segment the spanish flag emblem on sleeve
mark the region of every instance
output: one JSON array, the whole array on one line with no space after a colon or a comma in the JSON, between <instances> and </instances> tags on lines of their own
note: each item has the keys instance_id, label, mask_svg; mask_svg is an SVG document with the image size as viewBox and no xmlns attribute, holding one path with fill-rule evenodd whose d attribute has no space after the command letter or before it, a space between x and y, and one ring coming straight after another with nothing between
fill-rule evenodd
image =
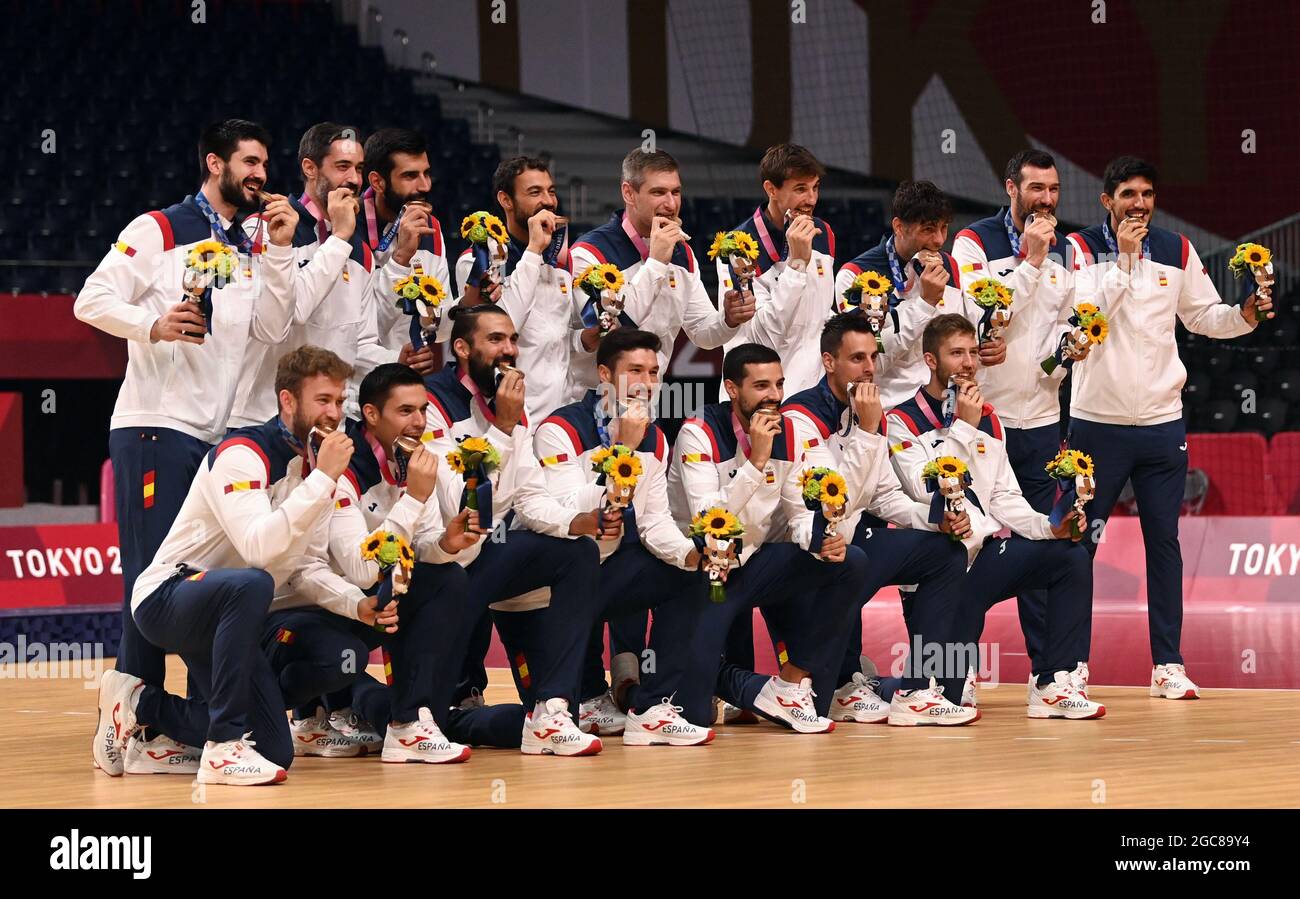
<instances>
[{"instance_id":1,"label":"spanish flag emblem on sleeve","mask_svg":"<svg viewBox=\"0 0 1300 899\"><path fill-rule=\"evenodd\" d=\"M689 453L681 455L683 463L690 463L711 462L711 456L707 453Z\"/></svg>"},{"instance_id":2,"label":"spanish flag emblem on sleeve","mask_svg":"<svg viewBox=\"0 0 1300 899\"><path fill-rule=\"evenodd\" d=\"M243 481L228 483L223 489L224 494L261 489L262 485L261 481Z\"/></svg>"},{"instance_id":3,"label":"spanish flag emblem on sleeve","mask_svg":"<svg viewBox=\"0 0 1300 899\"><path fill-rule=\"evenodd\" d=\"M128 257L133 257L136 253L135 249L124 242L119 240L113 244L113 248L122 253Z\"/></svg>"},{"instance_id":4,"label":"spanish flag emblem on sleeve","mask_svg":"<svg viewBox=\"0 0 1300 899\"><path fill-rule=\"evenodd\" d=\"M540 460L542 467L548 467L568 461L569 455L565 453L545 457Z\"/></svg>"},{"instance_id":5,"label":"spanish flag emblem on sleeve","mask_svg":"<svg viewBox=\"0 0 1300 899\"><path fill-rule=\"evenodd\" d=\"M905 451L909 449L914 445L910 440L904 440L890 445L890 451L891 455L897 454Z\"/></svg>"}]
</instances>

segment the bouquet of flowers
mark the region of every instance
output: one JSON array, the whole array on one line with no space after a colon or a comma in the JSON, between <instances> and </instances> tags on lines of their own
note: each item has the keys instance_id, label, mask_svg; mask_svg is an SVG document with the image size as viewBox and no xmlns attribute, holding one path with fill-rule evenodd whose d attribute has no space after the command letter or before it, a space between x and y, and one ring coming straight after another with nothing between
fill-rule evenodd
<instances>
[{"instance_id":1,"label":"bouquet of flowers","mask_svg":"<svg viewBox=\"0 0 1300 899\"><path fill-rule=\"evenodd\" d=\"M606 502L606 509L625 509L631 504L634 492L639 478L642 473L642 465L634 451L625 445L616 443L608 447L603 447L591 455L592 470L604 476L607 489Z\"/></svg>"},{"instance_id":2,"label":"bouquet of flowers","mask_svg":"<svg viewBox=\"0 0 1300 899\"><path fill-rule=\"evenodd\" d=\"M409 587L410 579L415 562L414 554L409 544L401 536L385 530L378 530L363 539L360 549L362 560L375 560L379 565L381 578L392 575L392 595L403 595Z\"/></svg>"},{"instance_id":3,"label":"bouquet of flowers","mask_svg":"<svg viewBox=\"0 0 1300 899\"><path fill-rule=\"evenodd\" d=\"M705 554L705 569L709 577L711 601L717 603L725 601L725 580L741 549L744 529L736 517L724 508L718 507L700 512L692 519L689 534Z\"/></svg>"},{"instance_id":4,"label":"bouquet of flowers","mask_svg":"<svg viewBox=\"0 0 1300 899\"><path fill-rule=\"evenodd\" d=\"M945 511L960 514L964 509L966 491L971 483L971 477L967 465L959 458L952 456L941 456L923 466L922 476L928 492L932 494L931 508L928 520L935 525L943 522ZM954 533L952 539L961 541Z\"/></svg>"},{"instance_id":5,"label":"bouquet of flowers","mask_svg":"<svg viewBox=\"0 0 1300 899\"><path fill-rule=\"evenodd\" d=\"M878 350L883 351L883 344L880 336L886 316L889 311L889 296L893 288L893 283L889 278L874 271L866 271L860 273L843 293L843 311L848 311L856 307L864 314L875 336Z\"/></svg>"},{"instance_id":6,"label":"bouquet of flowers","mask_svg":"<svg viewBox=\"0 0 1300 899\"><path fill-rule=\"evenodd\" d=\"M1044 468L1060 484L1061 494L1052 509L1049 518L1055 528L1073 511L1082 514L1085 506L1095 495L1094 465L1091 457L1078 450L1063 449ZM1073 536L1079 536L1081 532L1078 523L1072 523L1071 529Z\"/></svg>"},{"instance_id":7,"label":"bouquet of flowers","mask_svg":"<svg viewBox=\"0 0 1300 899\"><path fill-rule=\"evenodd\" d=\"M231 247L215 239L207 239L191 247L186 256L182 278L182 289L187 298L196 302L206 322L208 334L212 332L212 289L224 287L233 277L238 267L237 255Z\"/></svg>"},{"instance_id":8,"label":"bouquet of flowers","mask_svg":"<svg viewBox=\"0 0 1300 899\"><path fill-rule=\"evenodd\" d=\"M392 287L397 297L396 305L406 314L411 316L410 335L413 349L417 351L430 342L438 327L442 313L441 305L446 298L446 290L436 278L421 274L413 274L397 281Z\"/></svg>"},{"instance_id":9,"label":"bouquet of flowers","mask_svg":"<svg viewBox=\"0 0 1300 899\"><path fill-rule=\"evenodd\" d=\"M486 437L464 437L458 439L458 448L447 454L447 460L452 470L462 476L465 482L460 508L468 508L478 513L479 526L486 530L492 528L492 484L488 476L500 466L501 459L498 451Z\"/></svg>"},{"instance_id":10,"label":"bouquet of flowers","mask_svg":"<svg viewBox=\"0 0 1300 899\"><path fill-rule=\"evenodd\" d=\"M1011 307L1014 291L994 278L983 278L972 283L969 288L969 294L976 304L984 310L980 323L980 342L998 338L1008 325L1012 317Z\"/></svg>"},{"instance_id":11,"label":"bouquet of flowers","mask_svg":"<svg viewBox=\"0 0 1300 899\"><path fill-rule=\"evenodd\" d=\"M474 261L466 283L472 286L480 286L485 275L491 283L499 285L503 282L509 235L501 219L485 211L478 211L467 216L461 221L460 236L470 242Z\"/></svg>"},{"instance_id":12,"label":"bouquet of flowers","mask_svg":"<svg viewBox=\"0 0 1300 899\"><path fill-rule=\"evenodd\" d=\"M599 326L602 338L617 326L626 303L621 293L624 283L624 276L617 266L607 263L587 267L573 281L574 287L581 290L588 298L580 316L585 327Z\"/></svg>"},{"instance_id":13,"label":"bouquet of flowers","mask_svg":"<svg viewBox=\"0 0 1300 899\"><path fill-rule=\"evenodd\" d=\"M1108 317L1096 305L1089 303L1081 303L1072 309L1072 314L1068 320L1073 329L1062 335L1055 353L1042 361L1041 366L1045 373L1050 374L1060 365L1064 365L1068 368L1081 359L1086 349L1101 343L1107 338L1109 331Z\"/></svg>"},{"instance_id":14,"label":"bouquet of flowers","mask_svg":"<svg viewBox=\"0 0 1300 899\"><path fill-rule=\"evenodd\" d=\"M1275 281L1271 250L1256 243L1239 244L1234 255L1229 261L1229 267L1238 279L1249 269L1256 281L1257 287L1256 294L1265 297L1271 296L1271 287ZM1265 316L1256 310L1255 317L1257 321L1263 321Z\"/></svg>"},{"instance_id":15,"label":"bouquet of flowers","mask_svg":"<svg viewBox=\"0 0 1300 899\"><path fill-rule=\"evenodd\" d=\"M757 269L754 264L759 254L759 248L755 239L747 232L736 230L725 232L717 232L708 253L708 259L713 260L726 256L732 282L736 290L749 292Z\"/></svg>"},{"instance_id":16,"label":"bouquet of flowers","mask_svg":"<svg viewBox=\"0 0 1300 899\"><path fill-rule=\"evenodd\" d=\"M839 522L847 516L847 488L843 476L831 469L823 467L814 467L803 472L801 493L807 508L814 511L820 510L827 523L824 532L826 536L834 536Z\"/></svg>"}]
</instances>

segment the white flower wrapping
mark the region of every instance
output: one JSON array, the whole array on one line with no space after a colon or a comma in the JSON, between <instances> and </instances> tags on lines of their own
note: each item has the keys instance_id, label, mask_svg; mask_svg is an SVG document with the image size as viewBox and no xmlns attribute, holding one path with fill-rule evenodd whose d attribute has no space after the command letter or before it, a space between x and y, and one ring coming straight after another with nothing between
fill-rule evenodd
<instances>
[{"instance_id":1,"label":"white flower wrapping","mask_svg":"<svg viewBox=\"0 0 1300 899\"><path fill-rule=\"evenodd\" d=\"M706 571L711 582L725 581L725 572L736 565L735 554L735 538L722 538L705 534Z\"/></svg>"},{"instance_id":2,"label":"white flower wrapping","mask_svg":"<svg viewBox=\"0 0 1300 899\"><path fill-rule=\"evenodd\" d=\"M965 486L963 477L939 476L938 481L939 489L944 497L947 510L955 514L960 514L964 510L965 494Z\"/></svg>"}]
</instances>

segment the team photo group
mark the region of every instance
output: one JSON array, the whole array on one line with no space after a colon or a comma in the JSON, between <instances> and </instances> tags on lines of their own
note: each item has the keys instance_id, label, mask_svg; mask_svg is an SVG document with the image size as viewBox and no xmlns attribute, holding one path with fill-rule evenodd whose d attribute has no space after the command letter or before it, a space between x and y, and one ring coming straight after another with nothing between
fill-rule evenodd
<instances>
[{"instance_id":1,"label":"team photo group","mask_svg":"<svg viewBox=\"0 0 1300 899\"><path fill-rule=\"evenodd\" d=\"M1089 691L1094 559L1121 491L1131 482L1145 548L1152 701L1198 699L1200 689L1182 663L1183 565L1177 529L1188 463L1175 324L1212 339L1244 336L1274 315L1267 287L1224 303L1188 237L1155 224L1159 172L1141 158L1117 154L1105 168L1093 225L1069 234L1057 225L1061 175L1051 154L1028 148L1005 163L1005 207L950 236L954 210L941 184L905 180L894 193L882 242L853 259L837 256L834 223L816 215L824 167L812 150L791 143L768 147L754 175L755 210L730 231L702 234L680 216L691 175L663 148L636 147L621 160L621 211L592 231L573 234L546 158L508 157L489 175L497 206L449 223L429 202L434 173L424 137L414 130L320 122L300 136L297 173L268 172L269 133L253 121L224 119L199 135L194 193L128 223L75 299L76 318L127 342L128 365L110 422L109 446L125 591L117 666L101 675L92 754L102 774L183 774L204 784L256 785L283 782L295 757L379 756L383 762L462 763L480 746L554 756L596 756L612 738L628 746L705 747L718 725L764 720L809 737L859 725L979 726L977 677L986 616L996 604L1014 600L1031 670L1023 708L1030 719L1098 720L1107 710ZM670 412L663 383L681 334L697 348L723 352L718 402ZM884 587L897 587L910 651L890 660L863 656L863 606ZM518 702L486 702L493 629L508 659ZM759 609L779 670L757 671L753 610ZM185 663L184 696L165 688L168 652ZM658 422L685 418L670 441Z\"/></svg>"}]
</instances>

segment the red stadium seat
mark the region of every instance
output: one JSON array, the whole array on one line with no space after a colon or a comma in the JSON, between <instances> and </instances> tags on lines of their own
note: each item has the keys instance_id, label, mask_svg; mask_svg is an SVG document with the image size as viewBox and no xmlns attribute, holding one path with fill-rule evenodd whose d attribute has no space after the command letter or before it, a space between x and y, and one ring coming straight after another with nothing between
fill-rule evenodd
<instances>
[{"instance_id":1,"label":"red stadium seat","mask_svg":"<svg viewBox=\"0 0 1300 899\"><path fill-rule=\"evenodd\" d=\"M1243 516L1272 514L1274 509L1274 492L1266 474L1267 443L1262 435L1255 433L1225 433L1221 434L1188 434L1189 469L1199 469L1208 476L1209 484L1203 503L1197 513L1201 515L1230 515Z\"/></svg>"},{"instance_id":2,"label":"red stadium seat","mask_svg":"<svg viewBox=\"0 0 1300 899\"><path fill-rule=\"evenodd\" d=\"M1288 515L1300 515L1300 432L1283 432L1275 435L1270 442L1267 466L1267 474L1271 479L1272 489L1275 499L1273 514Z\"/></svg>"}]
</instances>

